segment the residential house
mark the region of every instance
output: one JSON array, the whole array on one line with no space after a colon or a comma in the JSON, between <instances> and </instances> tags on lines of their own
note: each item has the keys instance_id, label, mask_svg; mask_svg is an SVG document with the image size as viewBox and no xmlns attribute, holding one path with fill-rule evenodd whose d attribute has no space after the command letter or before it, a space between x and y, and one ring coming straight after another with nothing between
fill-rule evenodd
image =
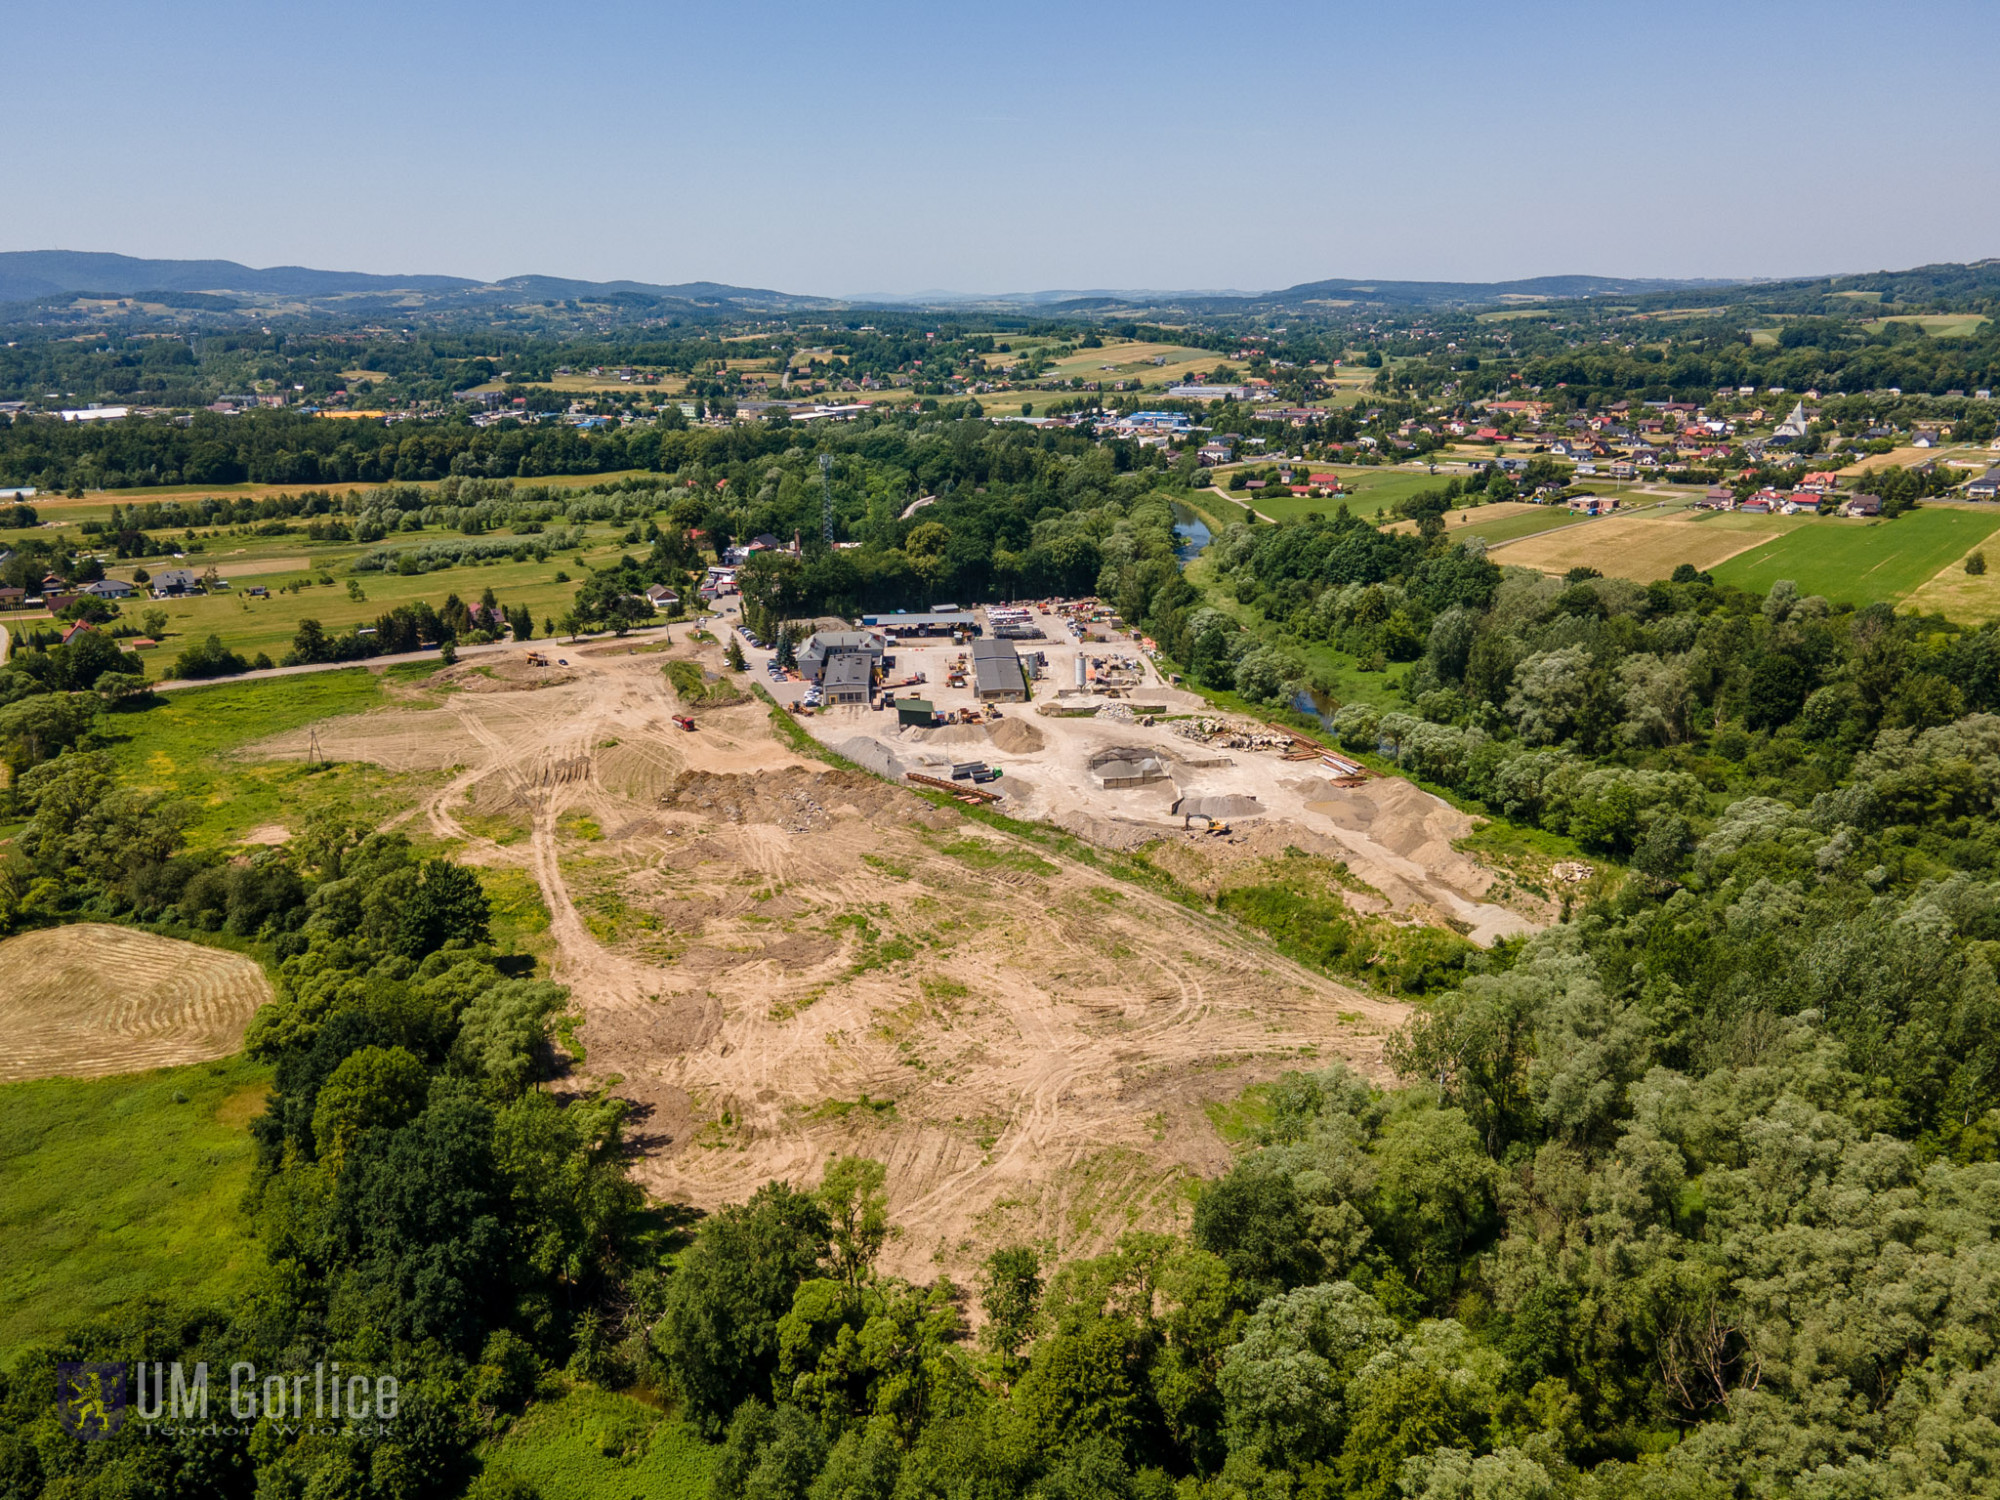
<instances>
[{"instance_id":1,"label":"residential house","mask_svg":"<svg viewBox=\"0 0 2000 1500\"><path fill-rule=\"evenodd\" d=\"M1966 487L1966 495L1969 500L1985 501L2000 498L2000 466L1995 466L1968 483Z\"/></svg>"},{"instance_id":2,"label":"residential house","mask_svg":"<svg viewBox=\"0 0 2000 1500\"><path fill-rule=\"evenodd\" d=\"M154 576L151 586L153 598L160 599L187 597L202 592L200 581L195 573L187 569L167 569Z\"/></svg>"},{"instance_id":3,"label":"residential house","mask_svg":"<svg viewBox=\"0 0 2000 1500\"><path fill-rule=\"evenodd\" d=\"M646 588L644 596L655 611L666 611L670 612L679 606L680 599L678 594L664 585L656 584Z\"/></svg>"},{"instance_id":4,"label":"residential house","mask_svg":"<svg viewBox=\"0 0 2000 1500\"><path fill-rule=\"evenodd\" d=\"M1872 494L1856 494L1850 497L1843 508L1848 516L1880 516L1882 509L1882 501L1880 496Z\"/></svg>"},{"instance_id":5,"label":"residential house","mask_svg":"<svg viewBox=\"0 0 2000 1500\"><path fill-rule=\"evenodd\" d=\"M106 600L118 600L131 597L137 591L131 583L115 579L107 578L83 586L80 592Z\"/></svg>"}]
</instances>

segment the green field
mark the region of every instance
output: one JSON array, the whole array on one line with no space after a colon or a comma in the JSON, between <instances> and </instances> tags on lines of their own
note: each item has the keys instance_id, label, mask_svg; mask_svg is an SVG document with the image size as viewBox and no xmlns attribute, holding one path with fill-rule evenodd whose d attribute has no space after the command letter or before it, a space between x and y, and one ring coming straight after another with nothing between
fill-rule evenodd
<instances>
[{"instance_id":1,"label":"green field","mask_svg":"<svg viewBox=\"0 0 2000 1500\"><path fill-rule=\"evenodd\" d=\"M614 1496L621 1500L693 1500L705 1494L717 1450L705 1446L690 1427L630 1397L585 1386L556 1401L534 1404L504 1435L481 1446L479 1454L488 1475L508 1474L529 1482L541 1500L593 1500Z\"/></svg>"},{"instance_id":2,"label":"green field","mask_svg":"<svg viewBox=\"0 0 2000 1500\"><path fill-rule=\"evenodd\" d=\"M214 1301L242 1291L262 1259L238 1206L254 1162L247 1122L259 1109L269 1084L268 1070L240 1058L90 1081L51 1079L0 1085L0 1359L74 1321L111 1311L145 1296Z\"/></svg>"},{"instance_id":3,"label":"green field","mask_svg":"<svg viewBox=\"0 0 2000 1500\"><path fill-rule=\"evenodd\" d=\"M1761 592L1780 579L1795 580L1801 592L1858 604L1901 600L2000 527L2000 513L1930 506L1872 525L1804 525L1713 567L1715 581Z\"/></svg>"},{"instance_id":4,"label":"green field","mask_svg":"<svg viewBox=\"0 0 2000 1500\"><path fill-rule=\"evenodd\" d=\"M151 706L109 714L99 723L121 772L140 787L185 800L194 811L187 838L195 846L229 842L249 829L274 822L291 827L320 807L353 806L359 815L380 819L395 809L388 802L409 796L411 781L364 764L342 764L318 770L296 761L236 761L224 758L248 743L331 716L364 711L384 704L383 680L419 678L435 670L433 663L412 664L377 673L364 667L211 686L159 695Z\"/></svg>"},{"instance_id":5,"label":"green field","mask_svg":"<svg viewBox=\"0 0 2000 1500\"><path fill-rule=\"evenodd\" d=\"M1477 508L1468 512L1453 512L1447 519L1447 535L1453 539L1463 536L1478 536L1490 543L1517 539L1575 524L1585 519L1560 506L1545 506L1531 512L1517 513L1486 521L1480 520Z\"/></svg>"},{"instance_id":6,"label":"green field","mask_svg":"<svg viewBox=\"0 0 2000 1500\"><path fill-rule=\"evenodd\" d=\"M1309 472L1335 472L1349 493L1319 500L1303 495L1263 498L1262 492L1226 492L1227 498L1239 505L1253 505L1260 517L1282 521L1315 514L1333 515L1343 503L1357 516L1374 516L1403 499L1426 490L1443 488L1452 476L1402 468L1355 467L1323 464L1306 465ZM1268 468L1270 461L1260 461L1249 466L1258 469Z\"/></svg>"},{"instance_id":7,"label":"green field","mask_svg":"<svg viewBox=\"0 0 2000 1500\"><path fill-rule=\"evenodd\" d=\"M1976 314L1946 314L1900 315L1874 319L1862 326L1874 329L1897 323L1917 326L1928 335L1936 337L1972 336L1989 320L1984 315Z\"/></svg>"},{"instance_id":8,"label":"green field","mask_svg":"<svg viewBox=\"0 0 2000 1500\"><path fill-rule=\"evenodd\" d=\"M263 652L280 660L303 618L318 619L330 634L373 622L389 609L423 600L438 608L451 592L473 605L490 586L503 605L527 604L535 616L537 632L568 609L590 565L601 566L634 549L621 544L624 528L598 524L584 549L550 556L547 561L470 561L424 574L350 573L350 563L375 547L358 544L312 545L300 536L265 538L212 537L183 563L147 562L152 574L170 566L186 566L199 573L212 564L230 586L212 595L158 602L136 597L121 604L121 619L136 626L148 610L165 610L168 633L157 650L144 653L148 676L170 677L174 658L184 647L213 633L246 657ZM391 545L411 549L458 533L435 530L398 534ZM0 616L5 623L48 626L50 617L40 611ZM134 564L111 565L110 575L130 582ZM251 599L248 590L259 585L271 590L268 598ZM349 596L349 581L359 586L361 600ZM303 584L299 591L280 593L281 586Z\"/></svg>"}]
</instances>

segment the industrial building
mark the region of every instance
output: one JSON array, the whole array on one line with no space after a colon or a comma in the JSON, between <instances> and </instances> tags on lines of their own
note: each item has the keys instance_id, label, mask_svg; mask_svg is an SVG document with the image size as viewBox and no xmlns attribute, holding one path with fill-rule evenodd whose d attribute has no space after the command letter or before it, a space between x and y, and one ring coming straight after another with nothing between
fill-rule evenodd
<instances>
[{"instance_id":1,"label":"industrial building","mask_svg":"<svg viewBox=\"0 0 2000 1500\"><path fill-rule=\"evenodd\" d=\"M873 660L861 651L845 651L829 657L821 680L824 700L829 705L852 704L867 704L872 696L874 669Z\"/></svg>"},{"instance_id":2,"label":"industrial building","mask_svg":"<svg viewBox=\"0 0 2000 1500\"><path fill-rule=\"evenodd\" d=\"M859 631L820 631L810 638L798 656L800 670L809 681L824 683L829 665L843 655L853 655L865 660L870 671L879 664L886 650L882 637L870 631Z\"/></svg>"},{"instance_id":3,"label":"industrial building","mask_svg":"<svg viewBox=\"0 0 2000 1500\"><path fill-rule=\"evenodd\" d=\"M982 702L1020 702L1028 700L1028 692L1019 657L1011 642L1001 639L981 639L973 642L972 655L975 695Z\"/></svg>"},{"instance_id":4,"label":"industrial building","mask_svg":"<svg viewBox=\"0 0 2000 1500\"><path fill-rule=\"evenodd\" d=\"M972 611L951 609L919 613L900 613L864 616L862 622L865 627L880 630L895 638L918 636L949 635L976 636L980 629Z\"/></svg>"}]
</instances>

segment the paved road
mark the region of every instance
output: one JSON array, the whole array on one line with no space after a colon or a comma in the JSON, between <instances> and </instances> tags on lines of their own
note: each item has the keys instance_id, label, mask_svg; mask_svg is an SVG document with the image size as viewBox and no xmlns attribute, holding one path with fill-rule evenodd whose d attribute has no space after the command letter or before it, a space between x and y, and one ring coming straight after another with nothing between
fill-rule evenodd
<instances>
[{"instance_id":1,"label":"paved road","mask_svg":"<svg viewBox=\"0 0 2000 1500\"><path fill-rule=\"evenodd\" d=\"M258 670L218 678L191 680L166 680L151 684L154 692L168 692L231 683L279 678L328 671L384 667L407 663L440 661L436 648L417 652L381 655L357 661L307 664ZM536 639L523 642L509 641L458 647L457 656L460 661L532 651L546 652L554 659L560 659L567 650L606 643L619 639L609 633L582 636L573 642L560 637ZM628 639L651 640L654 629L671 630L672 626L692 628L698 621L685 619L655 627L643 627Z\"/></svg>"}]
</instances>

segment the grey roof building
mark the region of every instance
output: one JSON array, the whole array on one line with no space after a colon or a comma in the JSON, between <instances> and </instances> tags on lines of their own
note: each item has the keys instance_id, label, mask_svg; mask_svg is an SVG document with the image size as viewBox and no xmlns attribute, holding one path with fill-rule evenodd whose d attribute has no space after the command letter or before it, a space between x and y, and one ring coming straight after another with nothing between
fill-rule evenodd
<instances>
[{"instance_id":1,"label":"grey roof building","mask_svg":"<svg viewBox=\"0 0 2000 1500\"><path fill-rule=\"evenodd\" d=\"M881 637L870 631L821 631L811 637L799 654L800 669L809 680L823 681L829 664L842 655L858 655L864 658L871 668L882 658L885 648Z\"/></svg>"},{"instance_id":2,"label":"grey roof building","mask_svg":"<svg viewBox=\"0 0 2000 1500\"><path fill-rule=\"evenodd\" d=\"M822 680L825 701L829 704L865 704L871 699L873 684L873 660L865 653L856 651L837 654L828 661Z\"/></svg>"},{"instance_id":3,"label":"grey roof building","mask_svg":"<svg viewBox=\"0 0 2000 1500\"><path fill-rule=\"evenodd\" d=\"M975 680L975 695L981 701L1026 701L1028 693L1018 653L1008 640L983 638L973 642L972 658Z\"/></svg>"},{"instance_id":4,"label":"grey roof building","mask_svg":"<svg viewBox=\"0 0 2000 1500\"><path fill-rule=\"evenodd\" d=\"M960 632L976 635L980 629L973 614L970 610L943 610L930 612L866 615L862 624L882 630L893 636L945 634Z\"/></svg>"}]
</instances>

